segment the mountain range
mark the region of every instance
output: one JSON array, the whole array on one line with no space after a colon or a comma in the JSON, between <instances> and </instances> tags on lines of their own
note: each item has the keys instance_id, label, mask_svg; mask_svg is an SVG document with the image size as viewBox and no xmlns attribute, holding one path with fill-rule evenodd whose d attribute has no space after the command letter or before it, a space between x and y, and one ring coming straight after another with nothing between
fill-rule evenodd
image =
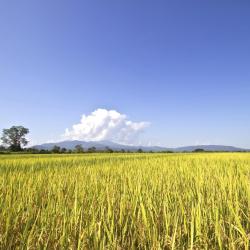
<instances>
[{"instance_id":1,"label":"mountain range","mask_svg":"<svg viewBox=\"0 0 250 250\"><path fill-rule=\"evenodd\" d=\"M69 141L64 141L52 143L46 143L38 145L33 146L33 148L41 150L43 149L46 150L50 150L55 146L59 146L59 147L73 150L74 149L76 145L81 145L86 151L88 148L95 147L97 151L98 150L103 150L107 149L107 147L113 150L119 151L123 149L127 151L137 151L138 149L142 149L142 150L147 152L151 151L156 152L164 151L183 152L191 152L198 149L201 149L205 151L228 151L232 152L243 151L250 151L250 149L245 149L231 146L219 145L203 145L187 146L181 147L171 148L156 146L137 146L125 145L117 143L110 141L87 141L71 140L67 140Z\"/></svg>"}]
</instances>

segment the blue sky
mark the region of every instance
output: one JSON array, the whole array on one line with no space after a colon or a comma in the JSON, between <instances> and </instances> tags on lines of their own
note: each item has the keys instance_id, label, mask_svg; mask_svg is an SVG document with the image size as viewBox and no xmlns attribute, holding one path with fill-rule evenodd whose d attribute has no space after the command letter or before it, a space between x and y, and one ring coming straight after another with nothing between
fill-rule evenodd
<instances>
[{"instance_id":1,"label":"blue sky","mask_svg":"<svg viewBox=\"0 0 250 250\"><path fill-rule=\"evenodd\" d=\"M19 124L31 129L30 137L34 144L51 140L62 140L67 127L73 133L74 129L79 128L78 134L83 133L81 138L85 138L87 126L95 127L95 121L99 121L98 133L108 131L109 136L103 138L112 139L111 133L117 133L118 128L136 135L136 143L176 146L199 144L224 144L250 148L250 2L246 0L238 1L154 1L138 0L114 1L71 1L57 0L30 1L32 0L16 1L1 1L0 12L0 129ZM113 119L113 115L108 115L110 110L116 110L119 118L116 129L107 130L105 124ZM93 113L99 109L107 111L101 119L93 119ZM80 122L83 113L87 118ZM75 124L79 124L76 128L71 128ZM140 121L142 126L136 127Z\"/></svg>"}]
</instances>

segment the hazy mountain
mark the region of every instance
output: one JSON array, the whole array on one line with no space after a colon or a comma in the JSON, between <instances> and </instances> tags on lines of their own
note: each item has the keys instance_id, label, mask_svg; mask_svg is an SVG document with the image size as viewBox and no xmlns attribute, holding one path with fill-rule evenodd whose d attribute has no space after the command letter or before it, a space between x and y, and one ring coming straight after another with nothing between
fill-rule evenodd
<instances>
[{"instance_id":1,"label":"hazy mountain","mask_svg":"<svg viewBox=\"0 0 250 250\"><path fill-rule=\"evenodd\" d=\"M56 145L56 146L60 146L62 148L70 149L74 149L76 145L82 145L82 147L86 150L91 147L95 147L98 150L104 150L108 147L114 150L120 150L122 149L132 151L138 151L136 150L141 149L144 151L154 151L152 152L161 151L168 151L181 152L185 151L187 152L191 152L197 149L202 149L206 151L228 151L232 152L241 151L250 151L249 149L244 149L231 146L217 145L205 145L189 146L173 148L169 148L156 146L136 146L124 145L120 144L110 141L82 141L74 140L72 141L65 141L53 143L47 143L39 145L34 146L32 147L41 150L41 149L50 150Z\"/></svg>"},{"instance_id":2,"label":"hazy mountain","mask_svg":"<svg viewBox=\"0 0 250 250\"><path fill-rule=\"evenodd\" d=\"M136 146L124 145L116 143L109 141L81 141L76 140L72 141L65 141L53 143L47 143L39 145L34 146L32 147L40 150L42 149L47 150L51 150L55 145L60 147L63 148L70 149L74 149L76 145L82 145L82 147L86 150L91 147L95 147L98 150L104 150L108 147L114 150L119 150L123 149L125 150L136 151L140 148L144 151L163 151L168 150L167 148L154 146L152 147L140 146Z\"/></svg>"},{"instance_id":3,"label":"hazy mountain","mask_svg":"<svg viewBox=\"0 0 250 250\"><path fill-rule=\"evenodd\" d=\"M250 151L249 149L244 149L231 146L217 145L198 145L196 146L187 146L175 148L174 151L181 152L185 151L189 152L193 151L197 149L203 149L205 151L228 151L232 152L243 151Z\"/></svg>"}]
</instances>

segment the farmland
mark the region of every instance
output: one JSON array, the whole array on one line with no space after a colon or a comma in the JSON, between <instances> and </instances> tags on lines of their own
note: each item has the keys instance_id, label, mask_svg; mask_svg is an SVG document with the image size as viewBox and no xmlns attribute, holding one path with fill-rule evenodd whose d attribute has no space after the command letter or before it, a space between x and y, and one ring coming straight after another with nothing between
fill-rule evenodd
<instances>
[{"instance_id":1,"label":"farmland","mask_svg":"<svg viewBox=\"0 0 250 250\"><path fill-rule=\"evenodd\" d=\"M250 153L244 153L151 154L149 153L109 154L101 154L49 155L0 155L0 249L141 249L249 249L250 225Z\"/></svg>"}]
</instances>

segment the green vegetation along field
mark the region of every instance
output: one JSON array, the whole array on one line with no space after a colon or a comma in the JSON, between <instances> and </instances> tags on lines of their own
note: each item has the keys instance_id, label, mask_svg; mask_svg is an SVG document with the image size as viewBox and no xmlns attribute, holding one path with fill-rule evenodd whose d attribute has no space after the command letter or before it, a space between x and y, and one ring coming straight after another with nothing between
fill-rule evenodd
<instances>
[{"instance_id":1,"label":"green vegetation along field","mask_svg":"<svg viewBox=\"0 0 250 250\"><path fill-rule=\"evenodd\" d=\"M200 154L93 154L71 155L0 155L0 249L6 249L249 249L250 229L250 153L202 153Z\"/></svg>"}]
</instances>

